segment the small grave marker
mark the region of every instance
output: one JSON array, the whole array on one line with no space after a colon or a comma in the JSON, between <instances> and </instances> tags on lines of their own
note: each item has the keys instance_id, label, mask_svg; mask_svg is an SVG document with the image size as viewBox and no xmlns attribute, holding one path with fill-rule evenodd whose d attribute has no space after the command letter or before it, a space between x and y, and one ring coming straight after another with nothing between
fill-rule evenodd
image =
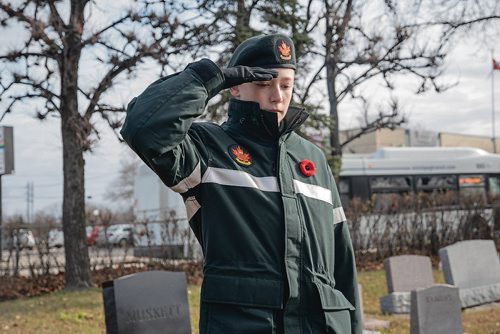
<instances>
[{"instance_id":1,"label":"small grave marker","mask_svg":"<svg viewBox=\"0 0 500 334\"><path fill-rule=\"evenodd\" d=\"M190 334L191 331L187 298L187 287L185 273L179 272L153 271L147 271L118 278L113 281L103 283L103 296L104 302L107 334L144 334L153 333L174 334Z\"/></svg>"},{"instance_id":2,"label":"small grave marker","mask_svg":"<svg viewBox=\"0 0 500 334\"><path fill-rule=\"evenodd\" d=\"M458 288L448 285L435 285L429 288L412 290L411 295L410 334L424 334L435 333L458 334L462 334L463 330L461 316L461 306Z\"/></svg>"}]
</instances>

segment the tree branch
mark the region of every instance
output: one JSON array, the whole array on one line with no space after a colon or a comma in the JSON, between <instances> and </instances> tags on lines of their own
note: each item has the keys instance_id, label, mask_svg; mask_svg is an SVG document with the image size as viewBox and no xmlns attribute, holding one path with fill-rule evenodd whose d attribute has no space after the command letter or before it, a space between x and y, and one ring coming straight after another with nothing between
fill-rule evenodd
<instances>
[{"instance_id":1,"label":"tree branch","mask_svg":"<svg viewBox=\"0 0 500 334\"><path fill-rule=\"evenodd\" d=\"M116 63L111 70L108 71L101 80L96 89L95 89L89 102L89 106L88 106L84 115L85 118L90 119L96 107L101 96L112 84L113 79L125 70L130 69L135 66L140 59L146 56L152 52L149 51L143 51L145 52L140 52L133 56Z\"/></svg>"},{"instance_id":2,"label":"tree branch","mask_svg":"<svg viewBox=\"0 0 500 334\"><path fill-rule=\"evenodd\" d=\"M50 18L49 20L52 26L58 34L61 39L63 38L64 34L65 26L66 26L59 13L55 5L55 1L48 1L48 3L50 10Z\"/></svg>"},{"instance_id":3,"label":"tree branch","mask_svg":"<svg viewBox=\"0 0 500 334\"><path fill-rule=\"evenodd\" d=\"M321 67L317 70L315 74L307 86L301 98L301 103L304 104L306 100L309 96L309 92L311 88L314 84L317 81L318 77L325 67L325 63L323 63Z\"/></svg>"},{"instance_id":4,"label":"tree branch","mask_svg":"<svg viewBox=\"0 0 500 334\"><path fill-rule=\"evenodd\" d=\"M15 18L19 21L24 22L30 25L31 29L31 35L35 40L40 39L44 41L48 46L55 49L60 50L59 46L53 39L49 38L47 34L44 31L47 26L44 22L34 19L36 18L29 17L24 14L24 9L20 10L15 10L9 5L0 2L0 9L7 13L11 17Z\"/></svg>"},{"instance_id":5,"label":"tree branch","mask_svg":"<svg viewBox=\"0 0 500 334\"><path fill-rule=\"evenodd\" d=\"M93 33L90 37L85 40L84 39L81 43L82 48L83 47L89 44L94 44L99 40L99 36L103 34L105 32L115 27L126 20L132 18L131 13L128 13L128 14L116 20L107 26L103 28L97 32Z\"/></svg>"},{"instance_id":6,"label":"tree branch","mask_svg":"<svg viewBox=\"0 0 500 334\"><path fill-rule=\"evenodd\" d=\"M33 52L14 51L4 55L0 55L0 59L4 59L11 62L15 62L16 61L20 58L24 58L26 59L31 57L46 58L50 58L56 60L57 60L55 56L47 53Z\"/></svg>"},{"instance_id":7,"label":"tree branch","mask_svg":"<svg viewBox=\"0 0 500 334\"><path fill-rule=\"evenodd\" d=\"M41 98L52 104L53 108L52 109L48 109L47 114L52 111L59 110L59 107L50 99L49 99L42 94L39 94L28 93L24 94L15 96L9 96L9 99L11 99L11 101L5 110L0 118L0 121L2 121L4 117L5 117L7 113L10 113L15 104L22 101L23 103L27 99ZM38 112L36 117L40 118L40 112Z\"/></svg>"},{"instance_id":8,"label":"tree branch","mask_svg":"<svg viewBox=\"0 0 500 334\"><path fill-rule=\"evenodd\" d=\"M470 26L480 22L500 19L500 15L487 15L489 16L480 17L464 21L446 21L448 20L440 21L429 21L407 25L409 27L420 27L441 26L445 26L451 29L455 30L462 27L466 26Z\"/></svg>"},{"instance_id":9,"label":"tree branch","mask_svg":"<svg viewBox=\"0 0 500 334\"><path fill-rule=\"evenodd\" d=\"M394 130L395 129L406 122L406 119L404 115L400 115L398 104L396 100L392 100L390 106L391 110L390 114L383 111L379 111L377 118L369 122L367 118L368 113L366 108L365 111L365 125L359 129L359 131L354 135L348 136L346 140L340 144L342 148L356 139L361 137L366 134L371 133L379 129L386 128Z\"/></svg>"}]
</instances>

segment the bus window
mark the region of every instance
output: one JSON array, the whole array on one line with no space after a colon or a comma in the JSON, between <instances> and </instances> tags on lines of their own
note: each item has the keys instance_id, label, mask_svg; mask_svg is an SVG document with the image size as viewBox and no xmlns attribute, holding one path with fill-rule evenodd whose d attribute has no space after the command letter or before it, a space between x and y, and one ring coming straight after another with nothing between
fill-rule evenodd
<instances>
[{"instance_id":1,"label":"bus window","mask_svg":"<svg viewBox=\"0 0 500 334\"><path fill-rule=\"evenodd\" d=\"M500 176L489 176L488 180L489 180L488 184L489 188L489 192L490 194L495 196L500 195Z\"/></svg>"},{"instance_id":2,"label":"bus window","mask_svg":"<svg viewBox=\"0 0 500 334\"><path fill-rule=\"evenodd\" d=\"M456 190L456 176L452 175L430 175L426 176L416 176L416 188L417 192L423 191L424 192L431 192L437 190L437 191L448 190Z\"/></svg>"},{"instance_id":3,"label":"bus window","mask_svg":"<svg viewBox=\"0 0 500 334\"><path fill-rule=\"evenodd\" d=\"M485 195L486 193L484 177L483 175L459 175L459 186L461 195Z\"/></svg>"},{"instance_id":4,"label":"bus window","mask_svg":"<svg viewBox=\"0 0 500 334\"><path fill-rule=\"evenodd\" d=\"M412 192L412 180L410 176L375 176L370 178L370 187L375 211L387 212L394 208L398 200L400 195Z\"/></svg>"},{"instance_id":5,"label":"bus window","mask_svg":"<svg viewBox=\"0 0 500 334\"><path fill-rule=\"evenodd\" d=\"M340 179L338 183L338 189L342 205L345 207L349 206L350 196L350 184L349 179Z\"/></svg>"},{"instance_id":6,"label":"bus window","mask_svg":"<svg viewBox=\"0 0 500 334\"><path fill-rule=\"evenodd\" d=\"M370 186L372 194L377 193L397 193L408 192L412 190L411 177L407 176L379 176L375 177L370 177Z\"/></svg>"},{"instance_id":7,"label":"bus window","mask_svg":"<svg viewBox=\"0 0 500 334\"><path fill-rule=\"evenodd\" d=\"M349 182L347 179L341 179L338 184L338 189L340 194L349 194L350 191Z\"/></svg>"},{"instance_id":8,"label":"bus window","mask_svg":"<svg viewBox=\"0 0 500 334\"><path fill-rule=\"evenodd\" d=\"M359 198L364 199L366 200L370 198L370 195L368 181L368 177L364 176L354 176L350 178L351 192L351 198Z\"/></svg>"}]
</instances>

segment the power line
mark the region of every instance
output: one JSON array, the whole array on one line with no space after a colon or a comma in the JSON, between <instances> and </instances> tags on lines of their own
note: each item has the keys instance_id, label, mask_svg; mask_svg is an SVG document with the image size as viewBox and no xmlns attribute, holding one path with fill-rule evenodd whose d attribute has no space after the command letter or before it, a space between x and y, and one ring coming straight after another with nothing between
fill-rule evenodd
<instances>
[{"instance_id":1,"label":"power line","mask_svg":"<svg viewBox=\"0 0 500 334\"><path fill-rule=\"evenodd\" d=\"M36 183L37 187L43 187L41 188L50 187L61 186L63 185L62 182L61 183L45 184L37 184ZM26 186L9 186L8 189L26 189Z\"/></svg>"}]
</instances>

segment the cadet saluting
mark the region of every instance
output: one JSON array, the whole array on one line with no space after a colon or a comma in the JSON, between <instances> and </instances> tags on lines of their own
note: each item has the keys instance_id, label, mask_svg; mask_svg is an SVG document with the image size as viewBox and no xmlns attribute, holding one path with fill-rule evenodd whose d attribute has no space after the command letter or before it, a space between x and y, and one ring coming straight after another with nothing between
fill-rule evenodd
<instances>
[{"instance_id":1,"label":"cadet saluting","mask_svg":"<svg viewBox=\"0 0 500 334\"><path fill-rule=\"evenodd\" d=\"M183 71L158 80L130 102L121 134L130 146L151 169L155 171L166 185L183 196L190 225L202 247L204 255L204 279L201 292L200 333L222 334L239 333L257 334L266 333L361 333L361 328L355 263L348 228L332 173L321 150L294 132L309 116L303 109L289 106L292 96L296 63L293 42L286 35L259 35L244 41L235 51L226 69L221 69L208 58L192 63ZM202 114L209 100L228 87L233 97L229 103L228 120L221 125L193 121Z\"/></svg>"}]
</instances>

